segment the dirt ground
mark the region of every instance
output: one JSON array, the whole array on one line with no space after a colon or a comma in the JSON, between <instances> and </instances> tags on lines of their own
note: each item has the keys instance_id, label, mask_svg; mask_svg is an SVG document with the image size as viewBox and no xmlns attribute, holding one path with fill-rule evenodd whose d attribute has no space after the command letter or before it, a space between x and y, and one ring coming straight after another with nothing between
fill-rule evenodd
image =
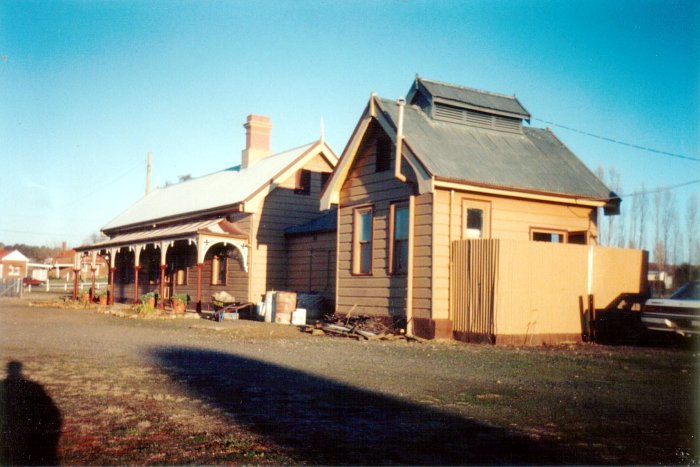
<instances>
[{"instance_id":1,"label":"dirt ground","mask_svg":"<svg viewBox=\"0 0 700 467\"><path fill-rule=\"evenodd\" d=\"M423 343L359 341L303 334L294 327L239 320L220 323L196 319L143 320L118 317L90 309L29 306L27 301L0 299L0 364L7 369L2 387L3 463L29 455L43 463L84 464L686 464L698 463L698 350L692 346L665 348L588 345L522 348L438 342ZM43 450L32 450L36 439L42 439ZM23 447L16 443L23 435L31 440ZM8 439L20 447L8 450Z\"/></svg>"}]
</instances>

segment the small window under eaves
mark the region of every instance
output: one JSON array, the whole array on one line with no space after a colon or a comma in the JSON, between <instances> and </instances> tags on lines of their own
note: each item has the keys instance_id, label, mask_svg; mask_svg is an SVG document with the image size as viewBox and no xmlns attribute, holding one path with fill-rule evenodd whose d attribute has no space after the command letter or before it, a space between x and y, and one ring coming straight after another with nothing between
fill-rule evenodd
<instances>
[{"instance_id":1,"label":"small window under eaves","mask_svg":"<svg viewBox=\"0 0 700 467\"><path fill-rule=\"evenodd\" d=\"M377 137L375 144L375 172L383 172L391 169L391 162L393 145L389 138L383 135Z\"/></svg>"}]
</instances>

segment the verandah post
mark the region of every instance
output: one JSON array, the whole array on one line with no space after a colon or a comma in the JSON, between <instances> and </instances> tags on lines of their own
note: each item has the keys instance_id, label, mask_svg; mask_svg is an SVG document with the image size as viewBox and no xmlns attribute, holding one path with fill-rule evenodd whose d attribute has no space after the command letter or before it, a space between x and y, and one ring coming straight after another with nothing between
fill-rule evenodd
<instances>
[{"instance_id":1,"label":"verandah post","mask_svg":"<svg viewBox=\"0 0 700 467\"><path fill-rule=\"evenodd\" d=\"M96 267L92 265L91 270L91 282L92 284L90 292L90 299L91 303L93 301L95 296L96 278Z\"/></svg>"},{"instance_id":2,"label":"verandah post","mask_svg":"<svg viewBox=\"0 0 700 467\"><path fill-rule=\"evenodd\" d=\"M73 300L77 300L78 296L78 286L80 269L74 269L74 279L73 296Z\"/></svg>"},{"instance_id":3,"label":"verandah post","mask_svg":"<svg viewBox=\"0 0 700 467\"><path fill-rule=\"evenodd\" d=\"M201 296L202 290L202 275L203 263L197 263L197 271L198 275L197 280L197 312L201 314L202 306Z\"/></svg>"},{"instance_id":4,"label":"verandah post","mask_svg":"<svg viewBox=\"0 0 700 467\"><path fill-rule=\"evenodd\" d=\"M164 302L165 294L165 272L167 265L165 264L161 264L160 267L160 300L159 307L162 311L165 307L164 305L165 301Z\"/></svg>"},{"instance_id":5,"label":"verandah post","mask_svg":"<svg viewBox=\"0 0 700 467\"><path fill-rule=\"evenodd\" d=\"M109 270L110 272L109 280L110 284L110 291L108 301L109 306L114 304L114 280L116 268L111 266Z\"/></svg>"},{"instance_id":6,"label":"verandah post","mask_svg":"<svg viewBox=\"0 0 700 467\"><path fill-rule=\"evenodd\" d=\"M138 304L139 303L138 292L139 275L139 271L142 267L139 265L135 265L134 268L134 304Z\"/></svg>"}]
</instances>

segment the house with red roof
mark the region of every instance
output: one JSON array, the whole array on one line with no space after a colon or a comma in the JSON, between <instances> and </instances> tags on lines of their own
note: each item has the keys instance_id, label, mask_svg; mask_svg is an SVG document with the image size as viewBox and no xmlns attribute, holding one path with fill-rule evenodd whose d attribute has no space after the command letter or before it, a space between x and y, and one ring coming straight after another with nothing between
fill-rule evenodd
<instances>
[{"instance_id":1,"label":"house with red roof","mask_svg":"<svg viewBox=\"0 0 700 467\"><path fill-rule=\"evenodd\" d=\"M15 279L19 279L24 278L27 274L27 266L29 262L28 258L22 254L19 250L1 249L0 252L0 280Z\"/></svg>"}]
</instances>

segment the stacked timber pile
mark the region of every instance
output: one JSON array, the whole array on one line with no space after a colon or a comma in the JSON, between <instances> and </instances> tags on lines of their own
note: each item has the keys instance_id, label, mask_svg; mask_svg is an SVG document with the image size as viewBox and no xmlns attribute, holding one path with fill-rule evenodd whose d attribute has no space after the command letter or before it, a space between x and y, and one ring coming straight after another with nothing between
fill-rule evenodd
<instances>
[{"instance_id":1,"label":"stacked timber pile","mask_svg":"<svg viewBox=\"0 0 700 467\"><path fill-rule=\"evenodd\" d=\"M410 336L405 333L405 329L396 327L387 326L380 318L369 316L351 316L350 314L346 316L333 315L324 317L322 321L318 321L313 325L306 325L303 330L314 335L326 335L368 340L401 340L421 342L425 340L414 336Z\"/></svg>"}]
</instances>

